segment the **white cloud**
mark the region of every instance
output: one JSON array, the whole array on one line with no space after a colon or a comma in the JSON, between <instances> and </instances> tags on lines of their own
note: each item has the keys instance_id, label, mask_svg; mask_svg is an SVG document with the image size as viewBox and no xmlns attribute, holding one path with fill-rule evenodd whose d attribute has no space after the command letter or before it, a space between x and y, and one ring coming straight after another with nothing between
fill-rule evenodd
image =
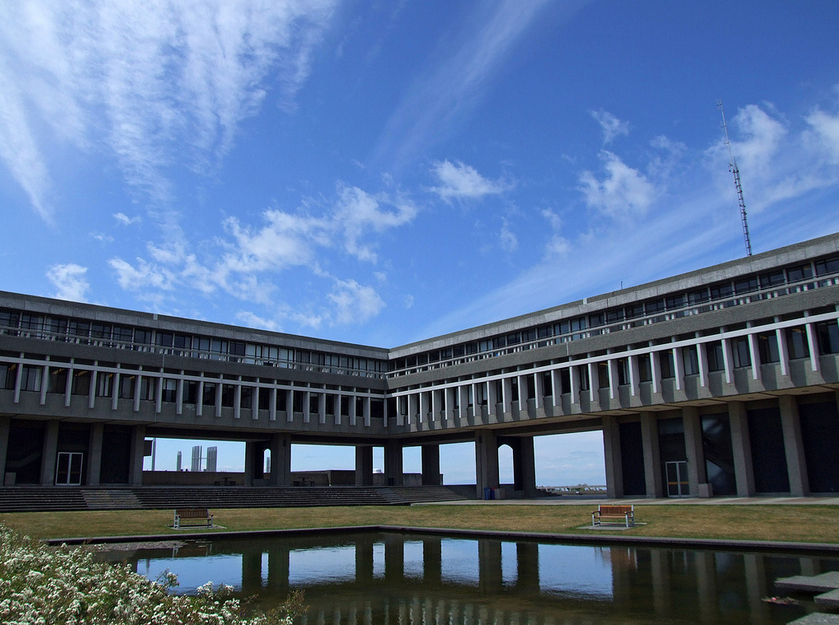
<instances>
[{"instance_id":1,"label":"white cloud","mask_svg":"<svg viewBox=\"0 0 839 625\"><path fill-rule=\"evenodd\" d=\"M508 221L503 218L502 226L499 237L502 249L508 253L513 252L518 246L518 240L514 232L510 230Z\"/></svg>"},{"instance_id":2,"label":"white cloud","mask_svg":"<svg viewBox=\"0 0 839 625\"><path fill-rule=\"evenodd\" d=\"M114 238L111 236L103 233L97 232L92 232L88 234L92 238L102 243L110 243L114 241Z\"/></svg>"},{"instance_id":3,"label":"white cloud","mask_svg":"<svg viewBox=\"0 0 839 625\"><path fill-rule=\"evenodd\" d=\"M385 303L372 287L358 284L355 280L336 280L334 290L327 296L335 306L334 323L344 325L349 324L362 323L377 315L385 307Z\"/></svg>"},{"instance_id":4,"label":"white cloud","mask_svg":"<svg viewBox=\"0 0 839 625\"><path fill-rule=\"evenodd\" d=\"M281 103L287 107L310 71L310 56L334 10L335 0L289 1L238 0L191 3L109 1L94 3L57 3L44 0L0 3L0 157L29 197L34 209L45 219L52 213L46 201L50 186L48 148L58 139L83 150L102 149L114 155L128 183L152 201L165 201L171 197L171 184L163 170L185 153L189 167L198 172L212 171L233 145L239 124L258 110L272 81L282 85Z\"/></svg>"},{"instance_id":5,"label":"white cloud","mask_svg":"<svg viewBox=\"0 0 839 625\"><path fill-rule=\"evenodd\" d=\"M585 171L580 174L581 191L588 206L610 217L620 219L643 216L656 197L657 193L655 188L641 172L628 166L616 155L608 151L602 150L600 156L606 171L606 177L599 181L591 171Z\"/></svg>"},{"instance_id":6,"label":"white cloud","mask_svg":"<svg viewBox=\"0 0 839 625\"><path fill-rule=\"evenodd\" d=\"M235 316L237 320L245 326L257 329L263 329L278 332L282 331L280 324L273 320L262 317L248 311L238 311Z\"/></svg>"},{"instance_id":7,"label":"white cloud","mask_svg":"<svg viewBox=\"0 0 839 625\"><path fill-rule=\"evenodd\" d=\"M117 275L117 281L122 288L129 291L139 291L151 288L165 290L172 290L175 279L171 272L150 263L138 257L136 266L132 266L127 262L119 258L113 258L107 262Z\"/></svg>"},{"instance_id":8,"label":"white cloud","mask_svg":"<svg viewBox=\"0 0 839 625\"><path fill-rule=\"evenodd\" d=\"M561 217L553 211L545 208L542 212L542 216L548 220L551 230L551 235L545 247L545 257L564 256L570 249L570 243L567 238L561 235L562 223Z\"/></svg>"},{"instance_id":9,"label":"white cloud","mask_svg":"<svg viewBox=\"0 0 839 625\"><path fill-rule=\"evenodd\" d=\"M601 127L604 145L611 143L617 136L628 136L629 132L629 126L628 122L620 120L612 114L603 110L591 111L591 115L598 123Z\"/></svg>"},{"instance_id":10,"label":"white cloud","mask_svg":"<svg viewBox=\"0 0 839 625\"><path fill-rule=\"evenodd\" d=\"M132 225L140 222L142 217L137 216L130 218L125 214L121 212L117 212L112 215L119 225L127 226Z\"/></svg>"},{"instance_id":11,"label":"white cloud","mask_svg":"<svg viewBox=\"0 0 839 625\"><path fill-rule=\"evenodd\" d=\"M55 286L57 290L53 296L58 299L68 300L80 302L87 302L86 295L90 287L89 283L86 279L87 268L76 264L71 263L69 264L57 264L50 267L46 275L50 282Z\"/></svg>"},{"instance_id":12,"label":"white cloud","mask_svg":"<svg viewBox=\"0 0 839 625\"><path fill-rule=\"evenodd\" d=\"M510 185L500 181L494 181L486 178L479 174L476 169L459 161L452 163L447 160L440 162L436 162L432 167L432 171L441 185L428 190L437 194L444 200L449 202L453 199L461 200L466 199L478 199L488 195L498 195L509 189Z\"/></svg>"},{"instance_id":13,"label":"white cloud","mask_svg":"<svg viewBox=\"0 0 839 625\"><path fill-rule=\"evenodd\" d=\"M824 151L833 164L839 164L839 114L833 115L817 109L805 118L810 127L816 140Z\"/></svg>"}]
</instances>

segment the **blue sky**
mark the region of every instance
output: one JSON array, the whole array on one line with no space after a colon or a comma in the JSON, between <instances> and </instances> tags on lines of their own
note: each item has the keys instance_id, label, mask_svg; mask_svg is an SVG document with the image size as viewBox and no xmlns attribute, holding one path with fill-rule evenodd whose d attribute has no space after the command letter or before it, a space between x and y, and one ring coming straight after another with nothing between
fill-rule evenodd
<instances>
[{"instance_id":1,"label":"blue sky","mask_svg":"<svg viewBox=\"0 0 839 625\"><path fill-rule=\"evenodd\" d=\"M0 232L0 289L391 347L745 255L737 204L716 102L723 99L734 152L740 167L755 252L839 230L839 3L762 1L688 3L661 1L362 2L358 1L81 2L11 1L0 3L0 192L5 226Z\"/></svg>"}]
</instances>

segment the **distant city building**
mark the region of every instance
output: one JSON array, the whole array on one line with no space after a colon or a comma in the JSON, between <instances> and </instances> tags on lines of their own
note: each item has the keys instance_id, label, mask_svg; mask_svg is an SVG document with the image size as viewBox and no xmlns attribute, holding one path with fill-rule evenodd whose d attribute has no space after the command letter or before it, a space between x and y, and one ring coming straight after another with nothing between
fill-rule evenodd
<instances>
[{"instance_id":1,"label":"distant city building","mask_svg":"<svg viewBox=\"0 0 839 625\"><path fill-rule=\"evenodd\" d=\"M0 472L4 484L143 485L144 439L158 437L245 442L245 485L292 485L291 446L298 443L351 444L356 450L355 484L374 485L373 448L383 450L385 485L403 484L403 448L420 446L423 484L440 484L440 444L468 442L475 444L476 497L499 487L499 447L512 449L514 482L506 488L518 497L536 494L535 436L596 430L603 433L607 492L612 497L702 496L839 493L839 309L839 235L835 234L780 249L390 349L10 293L0 293ZM201 471L201 446L193 447L192 472Z\"/></svg>"},{"instance_id":2,"label":"distant city building","mask_svg":"<svg viewBox=\"0 0 839 625\"><path fill-rule=\"evenodd\" d=\"M178 450L176 460L176 471L180 472L182 469L182 452Z\"/></svg>"},{"instance_id":3,"label":"distant city building","mask_svg":"<svg viewBox=\"0 0 839 625\"><path fill-rule=\"evenodd\" d=\"M218 446L207 447L206 466L206 472L217 472L217 462Z\"/></svg>"},{"instance_id":4,"label":"distant city building","mask_svg":"<svg viewBox=\"0 0 839 625\"><path fill-rule=\"evenodd\" d=\"M202 446L197 445L192 447L191 469L189 469L193 472L200 472L201 470L202 450Z\"/></svg>"}]
</instances>

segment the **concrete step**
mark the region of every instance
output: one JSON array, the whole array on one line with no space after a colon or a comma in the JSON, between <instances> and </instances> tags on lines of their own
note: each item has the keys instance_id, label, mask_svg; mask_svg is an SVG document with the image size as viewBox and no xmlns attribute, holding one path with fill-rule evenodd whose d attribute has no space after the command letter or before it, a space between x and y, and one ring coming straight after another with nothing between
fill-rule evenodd
<instances>
[{"instance_id":1,"label":"concrete step","mask_svg":"<svg viewBox=\"0 0 839 625\"><path fill-rule=\"evenodd\" d=\"M136 509L141 509L142 505L134 493L129 489L83 489L81 492L87 504L88 509L95 510Z\"/></svg>"}]
</instances>

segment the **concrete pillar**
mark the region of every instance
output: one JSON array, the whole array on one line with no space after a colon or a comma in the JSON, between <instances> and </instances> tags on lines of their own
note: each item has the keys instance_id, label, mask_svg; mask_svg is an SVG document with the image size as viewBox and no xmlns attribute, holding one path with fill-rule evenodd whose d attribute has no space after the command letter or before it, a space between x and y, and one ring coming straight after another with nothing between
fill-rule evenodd
<instances>
[{"instance_id":1,"label":"concrete pillar","mask_svg":"<svg viewBox=\"0 0 839 625\"><path fill-rule=\"evenodd\" d=\"M87 465L87 479L86 484L92 486L97 486L100 484L101 464L104 430L104 423L96 422L91 425L88 448Z\"/></svg>"},{"instance_id":2,"label":"concrete pillar","mask_svg":"<svg viewBox=\"0 0 839 625\"><path fill-rule=\"evenodd\" d=\"M517 574L515 588L518 593L525 593L531 595L537 595L540 593L539 580L539 547L538 543L530 542L516 542L517 568Z\"/></svg>"},{"instance_id":3,"label":"concrete pillar","mask_svg":"<svg viewBox=\"0 0 839 625\"><path fill-rule=\"evenodd\" d=\"M500 595L503 589L503 582L501 561L502 559L502 544L500 540L484 538L478 540L479 578L479 587L481 594L491 596Z\"/></svg>"},{"instance_id":4,"label":"concrete pillar","mask_svg":"<svg viewBox=\"0 0 839 625\"><path fill-rule=\"evenodd\" d=\"M176 414L180 416L183 412L184 383L183 378L178 378L176 385ZM257 386L256 392L258 392L258 388ZM258 395L256 399L258 402ZM183 371L180 372L183 374Z\"/></svg>"},{"instance_id":5,"label":"concrete pillar","mask_svg":"<svg viewBox=\"0 0 839 625\"><path fill-rule=\"evenodd\" d=\"M508 444L513 452L514 490L524 492L525 497L533 497L537 494L536 481L534 439L531 435L527 437L512 437L501 439L496 439L496 446L499 447L503 444Z\"/></svg>"},{"instance_id":6,"label":"concrete pillar","mask_svg":"<svg viewBox=\"0 0 839 625\"><path fill-rule=\"evenodd\" d=\"M647 498L660 498L664 496L657 424L655 417L651 412L641 413L641 424L646 494Z\"/></svg>"},{"instance_id":7,"label":"concrete pillar","mask_svg":"<svg viewBox=\"0 0 839 625\"><path fill-rule=\"evenodd\" d=\"M42 485L54 485L55 479L59 425L58 421L53 420L47 422L44 435L41 472L41 481Z\"/></svg>"},{"instance_id":8,"label":"concrete pillar","mask_svg":"<svg viewBox=\"0 0 839 625\"><path fill-rule=\"evenodd\" d=\"M273 545L269 547L268 556L268 585L269 591L274 593L278 596L286 596L289 584L290 562L290 551L288 546L282 547Z\"/></svg>"},{"instance_id":9,"label":"concrete pillar","mask_svg":"<svg viewBox=\"0 0 839 625\"><path fill-rule=\"evenodd\" d=\"M404 578L404 538L396 535L391 535L385 538L385 579L389 582L401 582Z\"/></svg>"},{"instance_id":10,"label":"concrete pillar","mask_svg":"<svg viewBox=\"0 0 839 625\"><path fill-rule=\"evenodd\" d=\"M286 434L273 434L269 442L270 455L271 459L269 481L272 486L291 486L291 443L290 436Z\"/></svg>"},{"instance_id":11,"label":"concrete pillar","mask_svg":"<svg viewBox=\"0 0 839 625\"><path fill-rule=\"evenodd\" d=\"M242 384L236 384L234 387L234 419L240 419L241 417Z\"/></svg>"},{"instance_id":12,"label":"concrete pillar","mask_svg":"<svg viewBox=\"0 0 839 625\"><path fill-rule=\"evenodd\" d=\"M607 495L610 499L621 498L624 496L621 457L619 424L614 416L604 416L602 419Z\"/></svg>"},{"instance_id":13,"label":"concrete pillar","mask_svg":"<svg viewBox=\"0 0 839 625\"><path fill-rule=\"evenodd\" d=\"M363 423L364 427L371 427L371 397L368 396L363 398L362 411Z\"/></svg>"},{"instance_id":14,"label":"concrete pillar","mask_svg":"<svg viewBox=\"0 0 839 625\"><path fill-rule=\"evenodd\" d=\"M791 495L799 497L809 494L809 482L800 424L800 418L796 398L791 395L784 395L779 397L779 405L782 424L785 451Z\"/></svg>"},{"instance_id":15,"label":"concrete pillar","mask_svg":"<svg viewBox=\"0 0 839 625\"><path fill-rule=\"evenodd\" d=\"M348 412L349 422L351 426L356 426L357 420L357 397L353 394L348 396Z\"/></svg>"},{"instance_id":16,"label":"concrete pillar","mask_svg":"<svg viewBox=\"0 0 839 625\"><path fill-rule=\"evenodd\" d=\"M441 537L430 537L422 539L423 547L423 589L438 588L442 585L442 560Z\"/></svg>"},{"instance_id":17,"label":"concrete pillar","mask_svg":"<svg viewBox=\"0 0 839 625\"><path fill-rule=\"evenodd\" d=\"M373 447L369 445L355 445L355 486L373 486Z\"/></svg>"},{"instance_id":18,"label":"concrete pillar","mask_svg":"<svg viewBox=\"0 0 839 625\"><path fill-rule=\"evenodd\" d=\"M477 495L480 500L484 497L484 488L499 488L498 446L496 436L494 432L486 430L478 430L476 434L476 443L475 447L476 455L476 481Z\"/></svg>"},{"instance_id":19,"label":"concrete pillar","mask_svg":"<svg viewBox=\"0 0 839 625\"><path fill-rule=\"evenodd\" d=\"M294 413L293 404L294 392L291 388L286 390L286 406L285 404L286 412L286 420L289 424L294 421Z\"/></svg>"},{"instance_id":20,"label":"concrete pillar","mask_svg":"<svg viewBox=\"0 0 839 625\"><path fill-rule=\"evenodd\" d=\"M132 428L132 434L130 455L129 462L129 484L133 486L138 486L142 485L143 462L144 457L145 431L146 427L143 425L137 425Z\"/></svg>"},{"instance_id":21,"label":"concrete pillar","mask_svg":"<svg viewBox=\"0 0 839 625\"><path fill-rule=\"evenodd\" d=\"M11 419L8 417L0 417L0 486L4 485L5 483L6 464L10 431L10 425Z\"/></svg>"},{"instance_id":22,"label":"concrete pillar","mask_svg":"<svg viewBox=\"0 0 839 625\"><path fill-rule=\"evenodd\" d=\"M253 486L254 470L255 457L259 448L259 447L255 442L247 441L245 444L244 479L244 486Z\"/></svg>"},{"instance_id":23,"label":"concrete pillar","mask_svg":"<svg viewBox=\"0 0 839 625\"><path fill-rule=\"evenodd\" d=\"M701 420L696 407L687 407L682 410L682 414L688 470L689 492L691 496L707 496L707 474L703 450ZM705 486L704 494L700 492L700 484Z\"/></svg>"},{"instance_id":24,"label":"concrete pillar","mask_svg":"<svg viewBox=\"0 0 839 625\"><path fill-rule=\"evenodd\" d=\"M435 444L424 444L421 447L422 478L422 485L440 485L440 452L439 445Z\"/></svg>"},{"instance_id":25,"label":"concrete pillar","mask_svg":"<svg viewBox=\"0 0 839 625\"><path fill-rule=\"evenodd\" d=\"M696 579L696 587L698 592L700 621L704 623L715 624L719 623L719 598L716 581L716 574L715 552L697 550L692 552L695 561Z\"/></svg>"},{"instance_id":26,"label":"concrete pillar","mask_svg":"<svg viewBox=\"0 0 839 625\"><path fill-rule=\"evenodd\" d=\"M741 497L749 497L755 494L754 476L747 415L743 402L732 402L728 404L730 424L737 494Z\"/></svg>"},{"instance_id":27,"label":"concrete pillar","mask_svg":"<svg viewBox=\"0 0 839 625\"><path fill-rule=\"evenodd\" d=\"M262 552L253 550L244 550L242 557L242 591L252 594L262 590Z\"/></svg>"},{"instance_id":28,"label":"concrete pillar","mask_svg":"<svg viewBox=\"0 0 839 625\"><path fill-rule=\"evenodd\" d=\"M366 536L359 536L355 541L355 583L364 587L369 587L374 582L374 546L371 537Z\"/></svg>"},{"instance_id":29,"label":"concrete pillar","mask_svg":"<svg viewBox=\"0 0 839 625\"><path fill-rule=\"evenodd\" d=\"M277 395L278 389L275 387L271 387L269 394L269 421L276 421L277 417Z\"/></svg>"},{"instance_id":30,"label":"concrete pillar","mask_svg":"<svg viewBox=\"0 0 839 625\"><path fill-rule=\"evenodd\" d=\"M388 440L384 447L385 480L387 486L402 486L404 482L403 477L404 472L403 467L403 447L400 441L392 440Z\"/></svg>"},{"instance_id":31,"label":"concrete pillar","mask_svg":"<svg viewBox=\"0 0 839 625\"><path fill-rule=\"evenodd\" d=\"M198 383L197 398L195 407L196 411L196 416L200 417L203 416L204 393L204 389L205 383L203 379L203 372L202 374L202 379ZM112 409L116 410L116 402L115 400L113 406L112 404ZM117 384L119 381L119 373L117 376Z\"/></svg>"}]
</instances>

